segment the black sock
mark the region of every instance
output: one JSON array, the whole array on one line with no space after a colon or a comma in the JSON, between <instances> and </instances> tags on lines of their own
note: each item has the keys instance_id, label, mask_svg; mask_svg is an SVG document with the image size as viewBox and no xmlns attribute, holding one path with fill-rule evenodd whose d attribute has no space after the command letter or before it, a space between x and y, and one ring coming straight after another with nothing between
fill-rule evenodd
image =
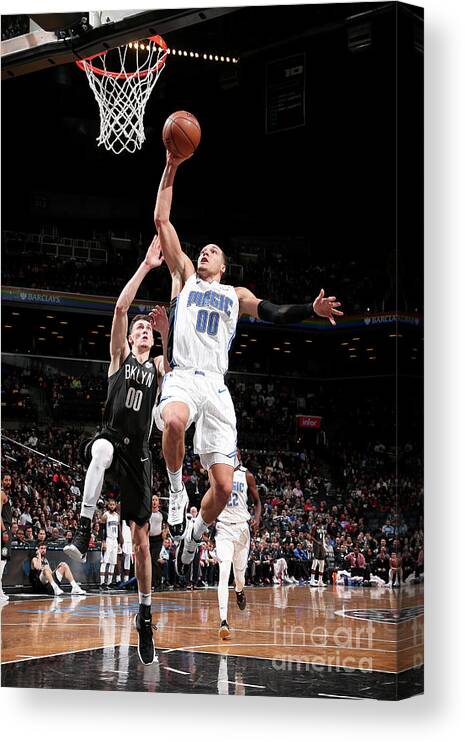
<instances>
[{"instance_id":1,"label":"black sock","mask_svg":"<svg viewBox=\"0 0 465 742\"><path fill-rule=\"evenodd\" d=\"M91 527L91 519L85 516L80 515L80 526L81 526L86 529L90 529Z\"/></svg>"},{"instance_id":2,"label":"black sock","mask_svg":"<svg viewBox=\"0 0 465 742\"><path fill-rule=\"evenodd\" d=\"M139 613L141 616L141 618L146 620L151 618L151 606L148 606L143 604L139 604Z\"/></svg>"}]
</instances>

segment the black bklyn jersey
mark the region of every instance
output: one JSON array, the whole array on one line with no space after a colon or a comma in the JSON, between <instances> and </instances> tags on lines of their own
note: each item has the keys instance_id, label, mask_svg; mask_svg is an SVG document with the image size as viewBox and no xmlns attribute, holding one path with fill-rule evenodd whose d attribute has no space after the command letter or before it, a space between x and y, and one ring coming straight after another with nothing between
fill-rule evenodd
<instances>
[{"instance_id":1,"label":"black bklyn jersey","mask_svg":"<svg viewBox=\"0 0 465 742\"><path fill-rule=\"evenodd\" d=\"M104 426L120 434L123 442L132 447L137 447L147 450L152 424L152 412L157 393L157 372L152 358L140 364L131 352L118 370L109 378L107 397L103 417Z\"/></svg>"}]
</instances>

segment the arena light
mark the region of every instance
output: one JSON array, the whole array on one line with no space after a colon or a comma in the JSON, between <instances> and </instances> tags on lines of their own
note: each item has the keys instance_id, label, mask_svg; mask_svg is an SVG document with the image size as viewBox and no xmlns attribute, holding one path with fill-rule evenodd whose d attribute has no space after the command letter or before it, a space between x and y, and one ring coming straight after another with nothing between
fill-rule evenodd
<instances>
[{"instance_id":1,"label":"arena light","mask_svg":"<svg viewBox=\"0 0 465 742\"><path fill-rule=\"evenodd\" d=\"M92 331L91 330L91 334L93 334L98 335L98 331L96 330Z\"/></svg>"},{"instance_id":2,"label":"arena light","mask_svg":"<svg viewBox=\"0 0 465 742\"><path fill-rule=\"evenodd\" d=\"M39 329L44 330L46 330L46 327L44 326L40 326Z\"/></svg>"},{"instance_id":3,"label":"arena light","mask_svg":"<svg viewBox=\"0 0 465 742\"><path fill-rule=\"evenodd\" d=\"M60 324L63 325L67 325L68 323L68 321L60 321Z\"/></svg>"},{"instance_id":4,"label":"arena light","mask_svg":"<svg viewBox=\"0 0 465 742\"><path fill-rule=\"evenodd\" d=\"M312 343L313 341L308 339L304 342L308 343Z\"/></svg>"},{"instance_id":5,"label":"arena light","mask_svg":"<svg viewBox=\"0 0 465 742\"><path fill-rule=\"evenodd\" d=\"M5 323L4 328L8 329L12 329L12 325L6 324Z\"/></svg>"},{"instance_id":6,"label":"arena light","mask_svg":"<svg viewBox=\"0 0 465 742\"><path fill-rule=\"evenodd\" d=\"M12 315L15 316L20 316L20 313L18 312L12 312Z\"/></svg>"},{"instance_id":7,"label":"arena light","mask_svg":"<svg viewBox=\"0 0 465 742\"><path fill-rule=\"evenodd\" d=\"M46 315L46 318L49 319L53 319L56 317L53 315Z\"/></svg>"},{"instance_id":8,"label":"arena light","mask_svg":"<svg viewBox=\"0 0 465 742\"><path fill-rule=\"evenodd\" d=\"M356 341L360 340L360 337L354 337L353 336L352 341Z\"/></svg>"},{"instance_id":9,"label":"arena light","mask_svg":"<svg viewBox=\"0 0 465 742\"><path fill-rule=\"evenodd\" d=\"M279 351L282 349L279 347L273 347L273 350L275 351Z\"/></svg>"},{"instance_id":10,"label":"arena light","mask_svg":"<svg viewBox=\"0 0 465 742\"><path fill-rule=\"evenodd\" d=\"M342 342L341 345L343 346L347 346L350 344L347 342Z\"/></svg>"},{"instance_id":11,"label":"arena light","mask_svg":"<svg viewBox=\"0 0 465 742\"><path fill-rule=\"evenodd\" d=\"M105 326L106 325L101 324L98 324L97 327L99 328L103 328L104 330Z\"/></svg>"},{"instance_id":12,"label":"arena light","mask_svg":"<svg viewBox=\"0 0 465 742\"><path fill-rule=\"evenodd\" d=\"M248 337L248 334L244 333L241 333L241 337Z\"/></svg>"},{"instance_id":13,"label":"arena light","mask_svg":"<svg viewBox=\"0 0 465 742\"><path fill-rule=\"evenodd\" d=\"M58 335L58 331L52 331L51 334L54 335Z\"/></svg>"},{"instance_id":14,"label":"arena light","mask_svg":"<svg viewBox=\"0 0 465 742\"><path fill-rule=\"evenodd\" d=\"M350 358L357 358L357 355L356 354L352 354L351 353Z\"/></svg>"},{"instance_id":15,"label":"arena light","mask_svg":"<svg viewBox=\"0 0 465 742\"><path fill-rule=\"evenodd\" d=\"M250 342L257 342L257 339L256 338L252 338L251 337Z\"/></svg>"},{"instance_id":16,"label":"arena light","mask_svg":"<svg viewBox=\"0 0 465 742\"><path fill-rule=\"evenodd\" d=\"M376 356L371 356L370 355L369 360L376 360Z\"/></svg>"},{"instance_id":17,"label":"arena light","mask_svg":"<svg viewBox=\"0 0 465 742\"><path fill-rule=\"evenodd\" d=\"M355 351L358 349L354 347L351 347L347 349L350 351Z\"/></svg>"},{"instance_id":18,"label":"arena light","mask_svg":"<svg viewBox=\"0 0 465 742\"><path fill-rule=\"evenodd\" d=\"M241 344L240 347L243 348L247 348L247 345L245 344Z\"/></svg>"},{"instance_id":19,"label":"arena light","mask_svg":"<svg viewBox=\"0 0 465 742\"><path fill-rule=\"evenodd\" d=\"M292 351L290 350L284 350L284 353L290 354Z\"/></svg>"},{"instance_id":20,"label":"arena light","mask_svg":"<svg viewBox=\"0 0 465 742\"><path fill-rule=\"evenodd\" d=\"M241 355L242 353L242 351L235 351L236 356L237 355Z\"/></svg>"}]
</instances>

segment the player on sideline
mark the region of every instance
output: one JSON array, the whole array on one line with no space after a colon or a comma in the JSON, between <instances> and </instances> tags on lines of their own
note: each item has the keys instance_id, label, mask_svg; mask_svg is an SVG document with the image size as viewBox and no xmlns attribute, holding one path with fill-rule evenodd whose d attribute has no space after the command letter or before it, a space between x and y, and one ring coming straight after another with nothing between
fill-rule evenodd
<instances>
[{"instance_id":1,"label":"player on sideline","mask_svg":"<svg viewBox=\"0 0 465 742\"><path fill-rule=\"evenodd\" d=\"M326 553L326 544L325 531L322 518L318 516L318 521L313 527L311 532L313 559L311 569L311 578L310 585L314 587L324 587L323 578ZM316 577L316 571L318 567L319 576L318 583Z\"/></svg>"},{"instance_id":2,"label":"player on sideline","mask_svg":"<svg viewBox=\"0 0 465 742\"><path fill-rule=\"evenodd\" d=\"M201 249L196 268L183 251L176 231L170 220L174 177L182 160L167 150L165 167L159 187L154 216L164 257L171 274L180 276L184 286L176 300L175 311L171 312L168 342L168 363L173 370L165 375L156 416L156 424L163 433L162 446L170 484L168 524L180 540L177 547L176 566L179 573L184 573L194 557L197 545L203 534L223 510L231 494L236 463L236 417L230 393L223 380L228 368L228 353L235 334L238 319L243 313L272 323L287 324L297 323L311 315L312 305L278 305L258 299L250 290L220 284L227 262L223 250L215 244L208 244ZM200 511L195 521L186 521L188 497L182 481L182 467L185 450L185 431L192 422L196 423L194 449L200 456L202 466L209 471L210 488L203 497ZM319 316L328 318L334 326L340 304L333 296L326 298L322 289L313 303L313 311Z\"/></svg>"},{"instance_id":3,"label":"player on sideline","mask_svg":"<svg viewBox=\"0 0 465 742\"><path fill-rule=\"evenodd\" d=\"M115 568L118 557L118 544L121 539L120 522L116 501L112 498L107 500L107 508L106 512L102 517L101 522L103 529L102 550L100 570L100 589L103 591L108 591L112 582Z\"/></svg>"},{"instance_id":4,"label":"player on sideline","mask_svg":"<svg viewBox=\"0 0 465 742\"><path fill-rule=\"evenodd\" d=\"M248 507L248 495L252 498L254 506L254 518L250 523L253 533L257 532L260 524L262 508L260 498L257 490L255 478L251 472L241 464L241 454L238 448L237 455L239 463L234 471L232 492L225 507L217 518L215 539L216 545L216 552L219 563L219 573L218 596L220 619L219 637L226 640L230 635L230 631L227 618L229 593L228 586L232 563L234 574L236 602L241 611L246 608L246 597L244 592L245 576L250 548L250 535L249 522L251 518Z\"/></svg>"},{"instance_id":5,"label":"player on sideline","mask_svg":"<svg viewBox=\"0 0 465 742\"><path fill-rule=\"evenodd\" d=\"M12 511L9 496L12 481L10 474L5 474L2 481L1 498L1 515L0 517L2 541L1 546L0 573L0 601L9 601L9 596L4 593L2 584L3 574L7 564L10 559L11 537L10 531L12 523ZM6 533L8 538L7 542L3 544L3 534Z\"/></svg>"},{"instance_id":6,"label":"player on sideline","mask_svg":"<svg viewBox=\"0 0 465 742\"><path fill-rule=\"evenodd\" d=\"M157 377L164 372L162 355L151 361L149 355L154 342L151 317L137 314L130 323L128 337L128 311L145 276L163 263L159 240L155 236L143 261L120 295L115 308L111 333L108 393L103 418L103 428L85 447L83 452L88 468L85 480L80 522L72 543L64 549L75 560L85 560L90 538L91 524L106 472L119 485L121 493L121 517L130 523L135 555L135 568L139 592L139 610L135 617L135 625L139 635L138 646L139 657L145 665L157 660L153 641L151 611L151 564L148 531L151 508L152 466L149 445L153 409L157 392Z\"/></svg>"}]
</instances>

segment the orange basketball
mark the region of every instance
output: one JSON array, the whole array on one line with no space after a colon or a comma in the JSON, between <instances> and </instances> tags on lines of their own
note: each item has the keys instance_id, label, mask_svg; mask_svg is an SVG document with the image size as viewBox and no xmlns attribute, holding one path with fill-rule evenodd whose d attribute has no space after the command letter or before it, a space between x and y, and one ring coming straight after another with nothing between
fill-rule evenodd
<instances>
[{"instance_id":1,"label":"orange basketball","mask_svg":"<svg viewBox=\"0 0 465 742\"><path fill-rule=\"evenodd\" d=\"M174 155L184 158L189 157L198 147L201 137L201 128L195 116L187 111L176 111L169 116L164 124L162 136L166 148Z\"/></svg>"}]
</instances>

